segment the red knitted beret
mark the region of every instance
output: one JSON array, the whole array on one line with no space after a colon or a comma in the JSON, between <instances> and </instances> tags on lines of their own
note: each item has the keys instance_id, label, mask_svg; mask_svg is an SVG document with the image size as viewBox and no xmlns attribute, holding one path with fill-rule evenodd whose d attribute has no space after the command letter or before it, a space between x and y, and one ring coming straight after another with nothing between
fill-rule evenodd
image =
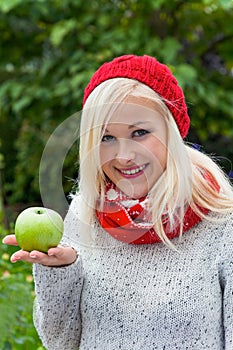
<instances>
[{"instance_id":1,"label":"red knitted beret","mask_svg":"<svg viewBox=\"0 0 233 350\"><path fill-rule=\"evenodd\" d=\"M163 98L168 101L166 104L173 116L179 129L182 139L187 135L190 123L190 122L183 92L179 86L177 81L167 66L159 62L154 58L146 55L142 56L129 55L125 55L116 58L109 62L104 63L94 74L91 79L84 92L83 106L91 92L100 84L108 79L120 77L133 79L137 80L151 88Z\"/></svg>"}]
</instances>

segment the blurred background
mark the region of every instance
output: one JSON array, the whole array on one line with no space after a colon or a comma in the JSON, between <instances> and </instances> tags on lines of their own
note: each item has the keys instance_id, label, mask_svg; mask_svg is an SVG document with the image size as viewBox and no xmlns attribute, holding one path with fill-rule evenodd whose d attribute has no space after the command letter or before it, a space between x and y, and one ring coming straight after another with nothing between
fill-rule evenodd
<instances>
[{"instance_id":1,"label":"blurred background","mask_svg":"<svg viewBox=\"0 0 233 350\"><path fill-rule=\"evenodd\" d=\"M233 130L233 0L170 1L162 0L101 0L97 1L73 0L0 0L0 209L0 237L13 231L13 223L18 212L28 206L41 204L41 196L39 182L39 168L43 151L50 136L62 122L82 108L83 90L94 71L104 62L122 54L152 55L169 66L184 90L191 120L191 130L186 141L193 143L204 152L213 155L226 173L232 177ZM13 249L0 244L0 337L0 350L15 349L43 349L33 327L31 314L34 295L31 268L20 263L13 265L8 261ZM73 145L66 154L62 170L62 182L65 195L69 194L78 175L78 154L77 145ZM52 183L57 175L55 167L48 175L48 182Z\"/></svg>"}]
</instances>

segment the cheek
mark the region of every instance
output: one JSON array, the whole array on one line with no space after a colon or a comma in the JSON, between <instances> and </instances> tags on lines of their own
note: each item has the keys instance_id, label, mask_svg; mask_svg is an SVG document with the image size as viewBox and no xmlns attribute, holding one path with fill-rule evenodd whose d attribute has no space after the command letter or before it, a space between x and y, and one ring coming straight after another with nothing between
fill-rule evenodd
<instances>
[{"instance_id":1,"label":"cheek","mask_svg":"<svg viewBox=\"0 0 233 350\"><path fill-rule=\"evenodd\" d=\"M112 165L111 161L103 161L101 164L101 169L102 171L105 175L106 176L112 181L114 182L115 177L115 173L113 168Z\"/></svg>"},{"instance_id":2,"label":"cheek","mask_svg":"<svg viewBox=\"0 0 233 350\"><path fill-rule=\"evenodd\" d=\"M108 175L109 171L109 163L107 162L101 162L101 168L103 172L107 175Z\"/></svg>"},{"instance_id":3,"label":"cheek","mask_svg":"<svg viewBox=\"0 0 233 350\"><path fill-rule=\"evenodd\" d=\"M109 164L114 157L113 154L113 149L112 151L111 147L102 146L101 148L100 146L100 164L103 170L109 166Z\"/></svg>"},{"instance_id":4,"label":"cheek","mask_svg":"<svg viewBox=\"0 0 233 350\"><path fill-rule=\"evenodd\" d=\"M159 167L163 172L166 168L167 160L167 148L164 144L158 143L150 150L150 152L152 163L156 166L154 167Z\"/></svg>"}]
</instances>

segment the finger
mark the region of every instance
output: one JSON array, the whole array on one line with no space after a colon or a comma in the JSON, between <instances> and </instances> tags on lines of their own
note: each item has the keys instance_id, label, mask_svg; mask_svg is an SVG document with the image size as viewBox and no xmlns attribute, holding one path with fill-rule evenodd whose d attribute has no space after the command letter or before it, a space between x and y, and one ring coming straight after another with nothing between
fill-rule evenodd
<instances>
[{"instance_id":1,"label":"finger","mask_svg":"<svg viewBox=\"0 0 233 350\"><path fill-rule=\"evenodd\" d=\"M76 260L77 256L77 254L72 248L68 247L55 247L57 248L52 248L48 251L50 255L34 250L30 252L20 250L14 253L11 258L11 262L15 263L16 262L21 260L30 263L38 263L47 266L63 266L68 265L72 263Z\"/></svg>"},{"instance_id":2,"label":"finger","mask_svg":"<svg viewBox=\"0 0 233 350\"><path fill-rule=\"evenodd\" d=\"M12 263L14 263L21 260L28 261L29 256L29 252L23 251L24 250L20 250L16 252L11 256L11 259L10 259Z\"/></svg>"},{"instance_id":3,"label":"finger","mask_svg":"<svg viewBox=\"0 0 233 350\"><path fill-rule=\"evenodd\" d=\"M41 251L32 250L29 255L29 259L34 263L38 263L43 265L52 266L56 265L55 262L55 260L57 264L57 259L53 257L48 256L48 254L40 252Z\"/></svg>"},{"instance_id":4,"label":"finger","mask_svg":"<svg viewBox=\"0 0 233 350\"><path fill-rule=\"evenodd\" d=\"M66 247L58 246L59 247L50 248L48 252L48 255L57 259L57 264L60 265L69 265L73 263L77 258L77 251L70 247Z\"/></svg>"},{"instance_id":5,"label":"finger","mask_svg":"<svg viewBox=\"0 0 233 350\"><path fill-rule=\"evenodd\" d=\"M11 256L11 262L14 263L18 261L22 261L30 263L41 263L45 262L48 263L48 255L44 253L38 251L34 251L30 252L22 250L20 250L16 252Z\"/></svg>"},{"instance_id":6,"label":"finger","mask_svg":"<svg viewBox=\"0 0 233 350\"><path fill-rule=\"evenodd\" d=\"M64 252L64 247L61 247L57 246L59 247L54 247L49 249L48 251L48 255L51 256L58 256L56 257L62 256L62 255Z\"/></svg>"},{"instance_id":7,"label":"finger","mask_svg":"<svg viewBox=\"0 0 233 350\"><path fill-rule=\"evenodd\" d=\"M10 245L18 246L18 244L16 238L14 234L9 235L5 236L3 240L2 239L2 243Z\"/></svg>"},{"instance_id":8,"label":"finger","mask_svg":"<svg viewBox=\"0 0 233 350\"><path fill-rule=\"evenodd\" d=\"M29 256L30 262L37 263L47 266L60 266L67 265L69 262L63 251L62 253L63 248L58 248L53 252L49 254L47 254L37 251L33 250L35 251L30 252Z\"/></svg>"}]
</instances>

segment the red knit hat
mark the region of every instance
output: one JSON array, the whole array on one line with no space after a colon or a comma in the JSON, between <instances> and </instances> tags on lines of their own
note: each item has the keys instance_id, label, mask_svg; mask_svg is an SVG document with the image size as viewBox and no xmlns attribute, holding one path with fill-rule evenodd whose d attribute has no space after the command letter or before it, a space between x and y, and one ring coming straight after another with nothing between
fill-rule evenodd
<instances>
[{"instance_id":1,"label":"red knit hat","mask_svg":"<svg viewBox=\"0 0 233 350\"><path fill-rule=\"evenodd\" d=\"M84 92L83 106L91 92L100 84L108 79L120 77L134 79L143 83L152 89L168 102L165 102L173 116L179 129L182 139L187 135L190 123L190 122L183 92L179 86L177 81L167 66L159 62L154 58L146 55L142 56L129 55L125 55L116 58L109 62L104 63L94 74L91 79Z\"/></svg>"}]
</instances>

